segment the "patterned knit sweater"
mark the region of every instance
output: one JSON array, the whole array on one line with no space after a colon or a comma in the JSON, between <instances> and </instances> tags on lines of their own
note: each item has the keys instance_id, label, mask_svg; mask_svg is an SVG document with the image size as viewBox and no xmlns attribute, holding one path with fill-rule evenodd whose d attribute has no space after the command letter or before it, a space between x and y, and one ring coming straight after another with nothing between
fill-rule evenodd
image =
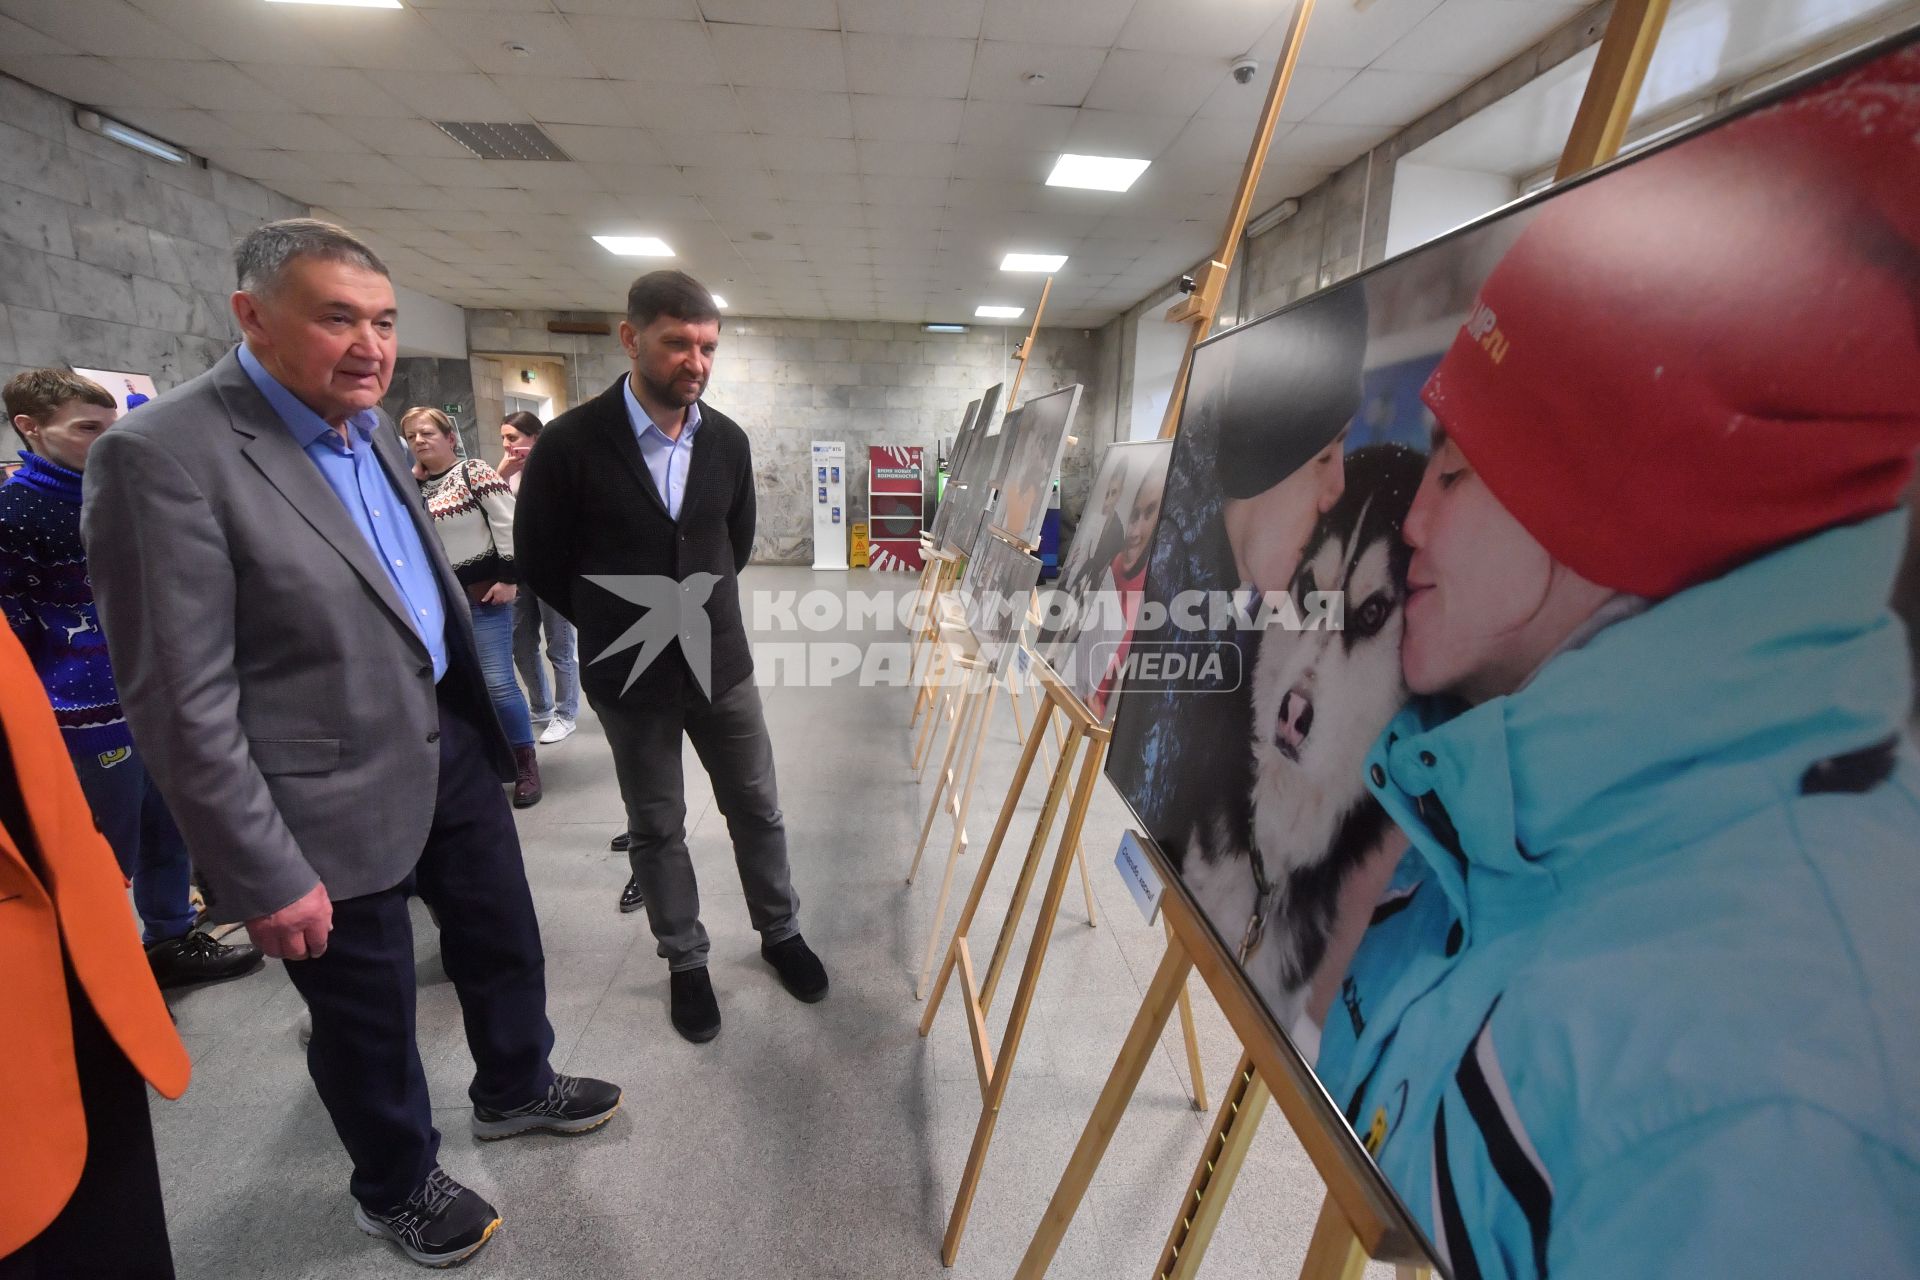
<instances>
[{"instance_id":1,"label":"patterned knit sweater","mask_svg":"<svg viewBox=\"0 0 1920 1280\"><path fill-rule=\"evenodd\" d=\"M132 739L120 705L106 645L99 623L80 534L82 475L25 452L20 469L0 487L0 607L43 682L70 751L102 757L130 746Z\"/></svg>"},{"instance_id":2,"label":"patterned knit sweater","mask_svg":"<svg viewBox=\"0 0 1920 1280\"><path fill-rule=\"evenodd\" d=\"M459 461L448 470L420 481L423 498L456 576L463 586L517 582L513 553L512 531L515 501L507 484L485 461L470 458Z\"/></svg>"}]
</instances>

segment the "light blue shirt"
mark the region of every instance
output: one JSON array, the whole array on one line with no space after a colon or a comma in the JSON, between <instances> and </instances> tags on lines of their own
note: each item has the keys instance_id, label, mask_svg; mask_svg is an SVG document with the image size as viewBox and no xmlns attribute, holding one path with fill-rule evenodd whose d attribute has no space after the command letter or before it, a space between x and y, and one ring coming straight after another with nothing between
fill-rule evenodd
<instances>
[{"instance_id":1,"label":"light blue shirt","mask_svg":"<svg viewBox=\"0 0 1920 1280\"><path fill-rule=\"evenodd\" d=\"M686 488L694 437L701 423L700 407L697 401L687 407L684 425L677 440L671 439L654 423L638 401L631 388L630 375L622 384L629 418L645 463L671 518L678 520Z\"/></svg>"},{"instance_id":2,"label":"light blue shirt","mask_svg":"<svg viewBox=\"0 0 1920 1280\"><path fill-rule=\"evenodd\" d=\"M243 343L237 355L247 374L315 465L387 572L431 656L436 682L447 670L446 606L420 532L374 451L373 434L380 422L375 411L364 411L349 418L348 441L268 373Z\"/></svg>"}]
</instances>

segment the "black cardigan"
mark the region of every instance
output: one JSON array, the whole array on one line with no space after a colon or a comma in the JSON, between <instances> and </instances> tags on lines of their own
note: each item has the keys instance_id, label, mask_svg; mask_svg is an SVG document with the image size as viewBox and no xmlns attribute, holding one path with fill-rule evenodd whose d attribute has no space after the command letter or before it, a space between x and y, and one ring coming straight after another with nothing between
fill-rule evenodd
<instances>
[{"instance_id":1,"label":"black cardigan","mask_svg":"<svg viewBox=\"0 0 1920 1280\"><path fill-rule=\"evenodd\" d=\"M517 496L514 540L521 581L578 627L582 685L591 698L636 707L702 698L679 642L672 643L621 693L640 649L631 647L600 662L594 661L647 611L582 578L583 574L650 575L681 581L701 571L718 576L704 607L711 623L711 695L716 698L753 674L750 648L742 622L736 575L750 559L756 516L754 475L748 436L734 421L703 403L678 522L670 518L641 452L626 408L623 377L601 395L561 415L545 428L528 457Z\"/></svg>"}]
</instances>

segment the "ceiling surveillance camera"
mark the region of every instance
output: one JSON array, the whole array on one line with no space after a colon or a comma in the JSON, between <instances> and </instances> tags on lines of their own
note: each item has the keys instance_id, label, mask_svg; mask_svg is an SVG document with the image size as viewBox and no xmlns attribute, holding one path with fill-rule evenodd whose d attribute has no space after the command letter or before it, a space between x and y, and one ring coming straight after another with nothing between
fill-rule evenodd
<instances>
[{"instance_id":1,"label":"ceiling surveillance camera","mask_svg":"<svg viewBox=\"0 0 1920 1280\"><path fill-rule=\"evenodd\" d=\"M1245 85L1251 82L1259 71L1259 63L1251 57L1245 57L1236 61L1230 70L1234 81L1239 84Z\"/></svg>"}]
</instances>

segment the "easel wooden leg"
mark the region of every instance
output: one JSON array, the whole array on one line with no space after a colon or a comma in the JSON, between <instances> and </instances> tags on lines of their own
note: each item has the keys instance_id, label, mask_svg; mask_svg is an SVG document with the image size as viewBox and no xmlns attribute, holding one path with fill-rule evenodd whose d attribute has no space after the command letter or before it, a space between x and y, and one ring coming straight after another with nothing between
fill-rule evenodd
<instances>
[{"instance_id":1,"label":"easel wooden leg","mask_svg":"<svg viewBox=\"0 0 1920 1280\"><path fill-rule=\"evenodd\" d=\"M1302 1280L1361 1280L1368 1260L1365 1251L1347 1219L1330 1195L1323 1203L1300 1274Z\"/></svg>"},{"instance_id":2,"label":"easel wooden leg","mask_svg":"<svg viewBox=\"0 0 1920 1280\"><path fill-rule=\"evenodd\" d=\"M1072 858L1098 776L1103 742L1095 741L1082 760L1066 827L1062 832L1004 1034L993 1066L981 1117L956 1196L942 1248L943 1264L953 1266L976 1192L993 1130L1006 1092L1009 1075L1023 1035L1073 862ZM1010 923L1018 919L1017 908L1009 916Z\"/></svg>"},{"instance_id":3,"label":"easel wooden leg","mask_svg":"<svg viewBox=\"0 0 1920 1280\"><path fill-rule=\"evenodd\" d=\"M1204 1076L1188 984L1183 983L1180 990L1178 1008L1192 1084L1191 1096L1195 1110L1204 1112L1208 1107ZM1170 922L1163 917L1163 925L1170 946L1174 940Z\"/></svg>"},{"instance_id":4,"label":"easel wooden leg","mask_svg":"<svg viewBox=\"0 0 1920 1280\"><path fill-rule=\"evenodd\" d=\"M1154 1273L1156 1280L1193 1280L1271 1096L1249 1057L1243 1054L1231 1081Z\"/></svg>"},{"instance_id":5,"label":"easel wooden leg","mask_svg":"<svg viewBox=\"0 0 1920 1280\"><path fill-rule=\"evenodd\" d=\"M939 642L930 661L926 679L917 695L917 703L925 706L927 714L914 750L911 761L917 780L923 773L927 752L944 712L951 704L953 692L950 687L951 677L944 643Z\"/></svg>"},{"instance_id":6,"label":"easel wooden leg","mask_svg":"<svg viewBox=\"0 0 1920 1280\"><path fill-rule=\"evenodd\" d=\"M956 871L967 842L965 826L983 745L989 733L997 700L990 681L979 697L980 709L977 714L978 723L972 732L971 746L964 785L952 795L953 831L947 862L930 927L926 951L915 985L915 999L923 999L938 955L938 945Z\"/></svg>"},{"instance_id":7,"label":"easel wooden leg","mask_svg":"<svg viewBox=\"0 0 1920 1280\"><path fill-rule=\"evenodd\" d=\"M1041 1280L1047 1271L1153 1053L1192 968L1192 961L1183 947L1176 943L1169 945L1094 1110L1015 1275L1015 1280Z\"/></svg>"},{"instance_id":8,"label":"easel wooden leg","mask_svg":"<svg viewBox=\"0 0 1920 1280\"><path fill-rule=\"evenodd\" d=\"M940 810L942 797L953 778L953 761L964 735L964 724L972 717L979 695L973 685L970 672L967 685L959 694L959 713L949 737L916 851L906 878L909 885L913 882L925 851L932 827Z\"/></svg>"},{"instance_id":9,"label":"easel wooden leg","mask_svg":"<svg viewBox=\"0 0 1920 1280\"><path fill-rule=\"evenodd\" d=\"M956 944L967 937L1021 797L1054 707L1050 701L1043 701L1020 757L1011 783L953 935ZM955 969L958 953L956 945L951 945L932 991L919 1030L921 1037L928 1035ZM1040 822L1049 827L1066 789L1066 774L1057 772L1050 786ZM1035 857L1034 850L1030 847L1028 857Z\"/></svg>"}]
</instances>

